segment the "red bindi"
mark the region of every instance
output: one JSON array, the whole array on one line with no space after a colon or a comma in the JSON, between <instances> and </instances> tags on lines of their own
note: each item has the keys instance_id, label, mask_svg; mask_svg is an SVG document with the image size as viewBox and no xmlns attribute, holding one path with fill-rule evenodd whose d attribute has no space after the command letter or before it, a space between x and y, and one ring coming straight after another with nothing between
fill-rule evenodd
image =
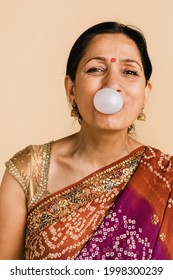
<instances>
[{"instance_id":1,"label":"red bindi","mask_svg":"<svg viewBox=\"0 0 173 280\"><path fill-rule=\"evenodd\" d=\"M116 62L116 58L112 57L114 58L111 58L111 62Z\"/></svg>"}]
</instances>

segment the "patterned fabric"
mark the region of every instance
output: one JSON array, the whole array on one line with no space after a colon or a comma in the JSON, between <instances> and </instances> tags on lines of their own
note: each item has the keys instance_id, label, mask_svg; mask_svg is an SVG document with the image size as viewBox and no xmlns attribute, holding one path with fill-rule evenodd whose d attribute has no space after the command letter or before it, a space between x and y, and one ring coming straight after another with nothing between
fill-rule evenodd
<instances>
[{"instance_id":1,"label":"patterned fabric","mask_svg":"<svg viewBox=\"0 0 173 280\"><path fill-rule=\"evenodd\" d=\"M52 142L42 145L33 145L29 146L15 154L14 157L5 163L10 172L17 180L20 184L25 193L27 202L28 210L39 201L49 194L47 190L48 172L49 168L50 158L51 144L54 142Z\"/></svg>"},{"instance_id":2,"label":"patterned fabric","mask_svg":"<svg viewBox=\"0 0 173 280\"><path fill-rule=\"evenodd\" d=\"M6 164L8 169L19 182L26 194L28 205L28 217L26 231L26 236L25 259L32 259L151 259L173 259L173 196L172 192L173 180L173 169L171 156L165 155L158 150L150 147L141 147L134 151L128 156L91 174L80 181L54 194L49 194L47 190L47 182L50 158L51 143L39 146L30 146L17 154Z\"/></svg>"},{"instance_id":3,"label":"patterned fabric","mask_svg":"<svg viewBox=\"0 0 173 280\"><path fill-rule=\"evenodd\" d=\"M156 259L173 259L173 194L172 190L173 182L173 161L171 157L163 154L159 151L148 147L145 152L141 160L139 167L127 185L125 189L107 216L81 251L77 258L78 259L109 259L128 260L141 259L145 260Z\"/></svg>"}]
</instances>

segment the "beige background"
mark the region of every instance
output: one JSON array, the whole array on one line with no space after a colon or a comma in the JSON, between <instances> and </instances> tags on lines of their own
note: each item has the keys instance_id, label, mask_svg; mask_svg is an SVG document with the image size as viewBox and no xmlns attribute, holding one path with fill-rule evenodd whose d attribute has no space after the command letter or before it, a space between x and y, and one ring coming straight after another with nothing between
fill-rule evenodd
<instances>
[{"instance_id":1,"label":"beige background","mask_svg":"<svg viewBox=\"0 0 173 280\"><path fill-rule=\"evenodd\" d=\"M62 0L0 0L0 119L1 123L0 150L0 180L4 171L4 162L16 152L29 144L39 144L65 136L76 131L78 127L70 117L69 109L66 100L63 82L67 57L72 45L81 32L92 25L102 21L117 20L124 23L135 25L142 29L147 39L150 56L153 64L154 72L152 76L153 90L146 108L147 123L137 123L137 138L145 143L156 147L167 153L173 154L172 135L173 89L172 91L173 71L173 18L172 14L173 8L172 0L101 0Z\"/></svg>"}]
</instances>

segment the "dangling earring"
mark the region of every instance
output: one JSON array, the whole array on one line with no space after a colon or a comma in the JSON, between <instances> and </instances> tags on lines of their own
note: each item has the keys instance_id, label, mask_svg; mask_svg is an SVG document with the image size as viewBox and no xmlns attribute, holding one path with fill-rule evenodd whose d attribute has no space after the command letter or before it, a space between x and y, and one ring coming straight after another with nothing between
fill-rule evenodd
<instances>
[{"instance_id":1,"label":"dangling earring","mask_svg":"<svg viewBox=\"0 0 173 280\"><path fill-rule=\"evenodd\" d=\"M144 112L143 113L144 107L142 107L141 111L137 118L137 120L142 121L146 121L146 116Z\"/></svg>"},{"instance_id":2,"label":"dangling earring","mask_svg":"<svg viewBox=\"0 0 173 280\"><path fill-rule=\"evenodd\" d=\"M75 101L73 101L71 112L71 117L76 117L78 120L81 125L81 123L82 119L78 109L77 105Z\"/></svg>"},{"instance_id":3,"label":"dangling earring","mask_svg":"<svg viewBox=\"0 0 173 280\"><path fill-rule=\"evenodd\" d=\"M77 105L75 101L73 101L71 112L71 117L77 117L78 118L79 117L79 113Z\"/></svg>"},{"instance_id":4,"label":"dangling earring","mask_svg":"<svg viewBox=\"0 0 173 280\"><path fill-rule=\"evenodd\" d=\"M128 135L133 135L135 132L135 125L133 124L129 126L127 132Z\"/></svg>"}]
</instances>

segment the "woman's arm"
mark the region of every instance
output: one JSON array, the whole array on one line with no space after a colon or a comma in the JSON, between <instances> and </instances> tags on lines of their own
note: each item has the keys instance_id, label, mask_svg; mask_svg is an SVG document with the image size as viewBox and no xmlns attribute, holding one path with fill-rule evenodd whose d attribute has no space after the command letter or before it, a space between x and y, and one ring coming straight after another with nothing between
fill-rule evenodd
<instances>
[{"instance_id":1,"label":"woman's arm","mask_svg":"<svg viewBox=\"0 0 173 280\"><path fill-rule=\"evenodd\" d=\"M0 260L10 260L24 259L24 252L25 234L26 220L27 212L25 195L23 191L18 182L14 179L10 173L6 169L2 182L0 189Z\"/></svg>"}]
</instances>

